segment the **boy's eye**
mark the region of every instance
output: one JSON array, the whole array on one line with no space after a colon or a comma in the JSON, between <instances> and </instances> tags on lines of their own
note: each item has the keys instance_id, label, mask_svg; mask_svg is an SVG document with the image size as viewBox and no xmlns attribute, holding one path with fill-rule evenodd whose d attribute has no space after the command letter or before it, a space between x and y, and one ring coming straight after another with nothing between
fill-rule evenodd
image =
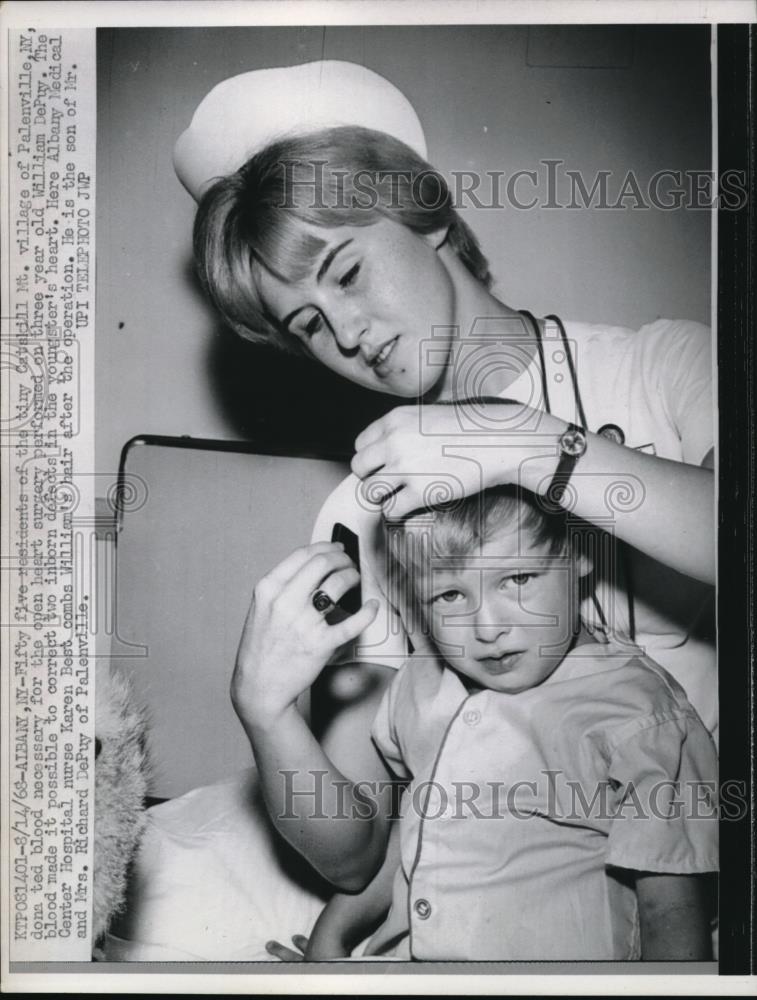
<instances>
[{"instance_id":1,"label":"boy's eye","mask_svg":"<svg viewBox=\"0 0 757 1000\"><path fill-rule=\"evenodd\" d=\"M509 575L503 579L500 585L502 589L522 588L534 578L535 574L533 573L520 573Z\"/></svg>"},{"instance_id":2,"label":"boy's eye","mask_svg":"<svg viewBox=\"0 0 757 1000\"><path fill-rule=\"evenodd\" d=\"M462 593L458 590L451 589L434 596L433 603L452 603L461 599L464 599Z\"/></svg>"},{"instance_id":3,"label":"boy's eye","mask_svg":"<svg viewBox=\"0 0 757 1000\"><path fill-rule=\"evenodd\" d=\"M342 288L346 288L353 284L357 277L360 270L360 264L356 263L339 279L339 283Z\"/></svg>"}]
</instances>

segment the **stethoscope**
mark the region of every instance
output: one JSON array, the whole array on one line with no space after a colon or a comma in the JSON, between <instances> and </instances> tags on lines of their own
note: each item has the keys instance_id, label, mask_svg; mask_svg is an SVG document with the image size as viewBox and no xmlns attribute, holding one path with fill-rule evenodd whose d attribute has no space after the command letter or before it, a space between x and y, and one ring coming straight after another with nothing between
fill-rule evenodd
<instances>
[{"instance_id":1,"label":"stethoscope","mask_svg":"<svg viewBox=\"0 0 757 1000\"><path fill-rule=\"evenodd\" d=\"M588 424L578 383L573 358L570 350L565 328L560 318L554 314L548 314L545 319L554 322L558 328L569 370L576 407L581 426L588 431ZM540 373L545 412L551 414L551 409L542 333L538 321L528 310L519 310L520 314L528 321L535 335L540 362ZM607 423L598 429L596 433L620 445L625 444L625 434L621 427L613 423Z\"/></svg>"},{"instance_id":2,"label":"stethoscope","mask_svg":"<svg viewBox=\"0 0 757 1000\"><path fill-rule=\"evenodd\" d=\"M578 382L573 359L564 325L557 315L550 314L544 317L557 326L568 366L576 409L582 428L589 430L588 422ZM538 322L531 312L523 309L518 311L530 325L536 338L537 350L539 356L542 393L545 411L551 415L551 408L542 332ZM615 539L618 558L621 563L627 593L629 630L631 640L635 641L635 614L630 563L623 543ZM599 428L596 433L620 445L625 444L625 433L617 424L608 423ZM608 631L607 620L597 596L593 592L592 601L604 631Z\"/></svg>"}]
</instances>

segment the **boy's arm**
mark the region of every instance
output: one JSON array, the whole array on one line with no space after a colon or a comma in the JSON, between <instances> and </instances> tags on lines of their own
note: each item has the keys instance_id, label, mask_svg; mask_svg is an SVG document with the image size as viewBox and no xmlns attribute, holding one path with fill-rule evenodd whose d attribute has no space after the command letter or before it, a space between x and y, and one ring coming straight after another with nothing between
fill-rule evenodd
<instances>
[{"instance_id":1,"label":"boy's arm","mask_svg":"<svg viewBox=\"0 0 757 1000\"><path fill-rule=\"evenodd\" d=\"M643 961L706 961L712 958L710 925L708 913L706 875L675 875L639 872L636 879L636 890L639 908L641 939L641 956Z\"/></svg>"},{"instance_id":2,"label":"boy's arm","mask_svg":"<svg viewBox=\"0 0 757 1000\"><path fill-rule=\"evenodd\" d=\"M684 703L664 705L669 695L663 690L651 691L655 708L650 715L637 717L632 736L616 741L607 775L619 784L620 805L610 826L605 863L635 874L641 933L641 956L643 960L709 960L711 956L711 891L718 862L716 789L718 778L717 758L712 740L694 711ZM642 807L629 812L623 809L623 803L632 801ZM675 874L675 868L688 870L686 874Z\"/></svg>"}]
</instances>

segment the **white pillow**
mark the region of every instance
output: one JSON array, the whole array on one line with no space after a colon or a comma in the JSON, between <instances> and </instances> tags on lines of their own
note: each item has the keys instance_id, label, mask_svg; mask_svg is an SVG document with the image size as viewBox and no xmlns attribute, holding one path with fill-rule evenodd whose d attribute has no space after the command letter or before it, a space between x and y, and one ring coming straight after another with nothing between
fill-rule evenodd
<instances>
[{"instance_id":1,"label":"white pillow","mask_svg":"<svg viewBox=\"0 0 757 1000\"><path fill-rule=\"evenodd\" d=\"M118 933L106 936L103 956L110 961L186 960L275 960L265 950L266 942L274 938L291 947L292 934L308 935L331 891L277 835L265 810L255 768L209 786L201 787L147 811L147 823L135 865L128 912L118 923Z\"/></svg>"}]
</instances>

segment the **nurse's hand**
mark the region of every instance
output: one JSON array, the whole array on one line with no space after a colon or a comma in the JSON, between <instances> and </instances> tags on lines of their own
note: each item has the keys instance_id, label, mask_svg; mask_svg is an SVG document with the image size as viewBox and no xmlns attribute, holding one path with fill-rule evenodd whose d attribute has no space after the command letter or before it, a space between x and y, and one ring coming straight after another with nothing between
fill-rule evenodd
<instances>
[{"instance_id":1,"label":"nurse's hand","mask_svg":"<svg viewBox=\"0 0 757 1000\"><path fill-rule=\"evenodd\" d=\"M352 472L363 480L362 495L367 505L381 506L384 516L390 519L400 519L416 509L459 499L495 485L541 481L549 482L557 461L557 439L567 425L559 419L524 405L508 401L447 405L423 405L398 407L367 427L355 441L356 452L351 463Z\"/></svg>"},{"instance_id":2,"label":"nurse's hand","mask_svg":"<svg viewBox=\"0 0 757 1000\"><path fill-rule=\"evenodd\" d=\"M266 950L269 954L283 962L298 962L296 963L330 960L349 957L351 952L338 938L316 941L317 934L313 933L310 938L303 935L293 935L291 939L295 949L290 948L274 939L266 943Z\"/></svg>"},{"instance_id":3,"label":"nurse's hand","mask_svg":"<svg viewBox=\"0 0 757 1000\"><path fill-rule=\"evenodd\" d=\"M379 603L373 600L365 603L357 613L334 625L327 624L325 613L314 608L313 595L321 590L335 603L359 581L359 573L340 543L319 542L295 550L256 585L241 640L231 684L232 703L244 727L261 722L269 726L307 690L339 647L357 637L375 619Z\"/></svg>"},{"instance_id":4,"label":"nurse's hand","mask_svg":"<svg viewBox=\"0 0 757 1000\"><path fill-rule=\"evenodd\" d=\"M294 946L295 950L275 940L271 940L266 943L266 951L272 956L283 962L294 962L301 963L306 960L305 955L309 942L307 937L303 935L293 935L291 939Z\"/></svg>"}]
</instances>

